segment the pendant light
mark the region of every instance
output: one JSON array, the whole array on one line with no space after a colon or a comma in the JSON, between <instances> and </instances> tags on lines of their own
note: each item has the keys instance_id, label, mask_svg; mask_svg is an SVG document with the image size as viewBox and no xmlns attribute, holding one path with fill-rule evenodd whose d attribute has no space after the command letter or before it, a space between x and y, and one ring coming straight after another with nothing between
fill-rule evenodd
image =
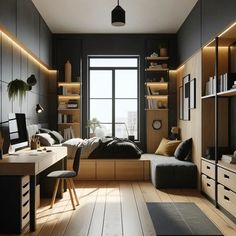
<instances>
[{"instance_id":1,"label":"pendant light","mask_svg":"<svg viewBox=\"0 0 236 236\"><path fill-rule=\"evenodd\" d=\"M112 11L111 16L112 25L115 26L124 26L125 24L125 11L119 4L119 0L118 0L117 5Z\"/></svg>"}]
</instances>

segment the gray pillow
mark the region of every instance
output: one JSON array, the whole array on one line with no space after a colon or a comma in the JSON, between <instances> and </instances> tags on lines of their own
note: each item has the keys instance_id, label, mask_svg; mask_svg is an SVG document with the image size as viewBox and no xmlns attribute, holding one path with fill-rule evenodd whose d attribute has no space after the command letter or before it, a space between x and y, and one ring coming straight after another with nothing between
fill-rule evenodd
<instances>
[{"instance_id":1,"label":"gray pillow","mask_svg":"<svg viewBox=\"0 0 236 236\"><path fill-rule=\"evenodd\" d=\"M61 144L64 140L63 136L58 132L53 130L49 132L49 136L50 134L51 136L55 141L56 144Z\"/></svg>"},{"instance_id":2,"label":"gray pillow","mask_svg":"<svg viewBox=\"0 0 236 236\"><path fill-rule=\"evenodd\" d=\"M42 133L48 133L52 130L45 128L39 128L39 132Z\"/></svg>"},{"instance_id":3,"label":"gray pillow","mask_svg":"<svg viewBox=\"0 0 236 236\"><path fill-rule=\"evenodd\" d=\"M37 136L35 137L39 137L40 145L43 146L53 146L51 145L55 144L55 140L47 133L40 133L35 135Z\"/></svg>"}]
</instances>

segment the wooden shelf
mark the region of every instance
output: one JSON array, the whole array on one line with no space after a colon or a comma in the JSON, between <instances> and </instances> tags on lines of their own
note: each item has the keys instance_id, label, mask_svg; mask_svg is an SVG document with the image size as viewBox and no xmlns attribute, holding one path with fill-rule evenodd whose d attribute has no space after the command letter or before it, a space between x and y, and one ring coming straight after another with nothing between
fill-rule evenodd
<instances>
[{"instance_id":1,"label":"wooden shelf","mask_svg":"<svg viewBox=\"0 0 236 236\"><path fill-rule=\"evenodd\" d=\"M77 111L77 112L81 110L77 108L76 109L70 108L66 108L68 109L58 109L59 112L63 112L72 111Z\"/></svg>"},{"instance_id":2,"label":"wooden shelf","mask_svg":"<svg viewBox=\"0 0 236 236\"><path fill-rule=\"evenodd\" d=\"M152 68L146 68L145 71L152 72L164 72L170 70L167 68L158 69Z\"/></svg>"},{"instance_id":3,"label":"wooden shelf","mask_svg":"<svg viewBox=\"0 0 236 236\"><path fill-rule=\"evenodd\" d=\"M58 87L62 86L67 87L74 87L78 86L78 87L82 84L79 82L69 82L71 83L65 82L59 82L58 85Z\"/></svg>"},{"instance_id":4,"label":"wooden shelf","mask_svg":"<svg viewBox=\"0 0 236 236\"><path fill-rule=\"evenodd\" d=\"M74 99L79 100L80 99L80 95L58 95L58 99L66 99L64 100L70 99Z\"/></svg>"},{"instance_id":5,"label":"wooden shelf","mask_svg":"<svg viewBox=\"0 0 236 236\"><path fill-rule=\"evenodd\" d=\"M222 92L217 93L218 96L229 97L231 97L236 96L236 89L232 89L230 90L229 90Z\"/></svg>"},{"instance_id":6,"label":"wooden shelf","mask_svg":"<svg viewBox=\"0 0 236 236\"><path fill-rule=\"evenodd\" d=\"M201 97L201 99L214 98L215 96L215 94L210 94L212 95L206 95Z\"/></svg>"},{"instance_id":7,"label":"wooden shelf","mask_svg":"<svg viewBox=\"0 0 236 236\"><path fill-rule=\"evenodd\" d=\"M168 82L146 82L145 84L146 86L162 90L167 90L168 88Z\"/></svg>"},{"instance_id":8,"label":"wooden shelf","mask_svg":"<svg viewBox=\"0 0 236 236\"><path fill-rule=\"evenodd\" d=\"M146 60L151 60L149 61L157 60L155 61L163 60L167 60L170 58L168 57L145 57Z\"/></svg>"},{"instance_id":9,"label":"wooden shelf","mask_svg":"<svg viewBox=\"0 0 236 236\"><path fill-rule=\"evenodd\" d=\"M170 109L166 108L162 108L164 109L158 108L160 109L153 109L147 108L144 110L148 112L149 110L150 112L153 111L164 111L162 112L167 111Z\"/></svg>"},{"instance_id":10,"label":"wooden shelf","mask_svg":"<svg viewBox=\"0 0 236 236\"><path fill-rule=\"evenodd\" d=\"M168 95L146 95L146 99L150 99L163 100L168 100Z\"/></svg>"}]
</instances>

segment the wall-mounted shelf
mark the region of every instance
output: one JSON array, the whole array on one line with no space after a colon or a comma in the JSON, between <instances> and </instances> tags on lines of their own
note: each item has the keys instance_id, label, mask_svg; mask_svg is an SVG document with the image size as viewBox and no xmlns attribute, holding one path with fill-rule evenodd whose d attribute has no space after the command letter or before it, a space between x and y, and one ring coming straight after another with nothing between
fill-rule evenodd
<instances>
[{"instance_id":1,"label":"wall-mounted shelf","mask_svg":"<svg viewBox=\"0 0 236 236\"><path fill-rule=\"evenodd\" d=\"M65 99L66 100L70 99L74 99L79 100L80 99L80 95L58 95L58 99L62 100Z\"/></svg>"},{"instance_id":2,"label":"wall-mounted shelf","mask_svg":"<svg viewBox=\"0 0 236 236\"><path fill-rule=\"evenodd\" d=\"M155 68L146 68L145 71L150 72L166 72L170 69L166 68L157 69Z\"/></svg>"},{"instance_id":3,"label":"wall-mounted shelf","mask_svg":"<svg viewBox=\"0 0 236 236\"><path fill-rule=\"evenodd\" d=\"M229 90L222 92L217 93L218 96L229 97L231 97L236 96L236 89L232 89L230 90Z\"/></svg>"},{"instance_id":4,"label":"wall-mounted shelf","mask_svg":"<svg viewBox=\"0 0 236 236\"><path fill-rule=\"evenodd\" d=\"M146 60L154 61L158 61L167 60L170 58L168 57L145 57Z\"/></svg>"},{"instance_id":5,"label":"wall-mounted shelf","mask_svg":"<svg viewBox=\"0 0 236 236\"><path fill-rule=\"evenodd\" d=\"M149 99L166 100L164 101L168 100L168 95L146 95L146 98Z\"/></svg>"},{"instance_id":6,"label":"wall-mounted shelf","mask_svg":"<svg viewBox=\"0 0 236 236\"><path fill-rule=\"evenodd\" d=\"M157 90L167 90L168 88L168 82L146 82L145 85L149 87L153 88Z\"/></svg>"},{"instance_id":7,"label":"wall-mounted shelf","mask_svg":"<svg viewBox=\"0 0 236 236\"><path fill-rule=\"evenodd\" d=\"M203 99L214 98L216 96L213 94L209 95L206 95L201 97L201 99Z\"/></svg>"}]
</instances>

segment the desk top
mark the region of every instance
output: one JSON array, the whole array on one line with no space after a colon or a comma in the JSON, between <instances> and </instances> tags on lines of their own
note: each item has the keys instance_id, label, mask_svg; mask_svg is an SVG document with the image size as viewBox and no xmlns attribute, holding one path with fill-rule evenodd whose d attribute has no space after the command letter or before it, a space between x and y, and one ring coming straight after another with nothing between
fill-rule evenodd
<instances>
[{"instance_id":1,"label":"desk top","mask_svg":"<svg viewBox=\"0 0 236 236\"><path fill-rule=\"evenodd\" d=\"M19 151L12 155L4 155L2 160L0 160L0 175L36 175L38 174L50 166L54 164L67 156L67 147L63 147L59 146L57 147L46 147L47 150L51 150L51 152L32 150L29 149L29 148Z\"/></svg>"}]
</instances>

